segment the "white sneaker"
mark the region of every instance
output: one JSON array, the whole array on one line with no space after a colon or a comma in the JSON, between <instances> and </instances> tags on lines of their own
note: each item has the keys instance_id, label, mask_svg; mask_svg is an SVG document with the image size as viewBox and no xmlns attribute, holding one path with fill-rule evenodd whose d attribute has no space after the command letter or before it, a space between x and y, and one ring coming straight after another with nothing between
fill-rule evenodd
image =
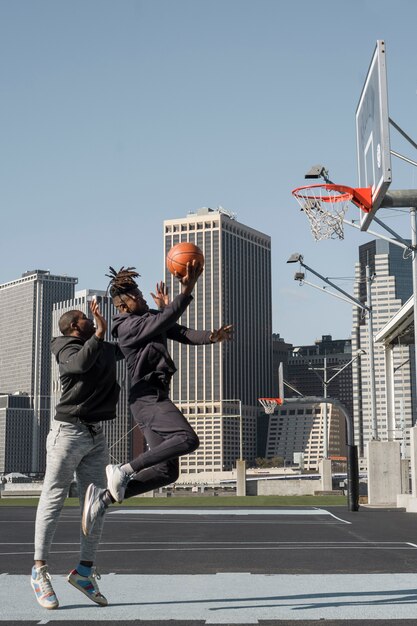
<instances>
[{"instance_id":1,"label":"white sneaker","mask_svg":"<svg viewBox=\"0 0 417 626\"><path fill-rule=\"evenodd\" d=\"M39 568L32 567L31 585L35 593L36 598L38 602L43 608L50 609L58 609L59 603L52 586L51 578L48 572L48 566L44 565Z\"/></svg>"},{"instance_id":2,"label":"white sneaker","mask_svg":"<svg viewBox=\"0 0 417 626\"><path fill-rule=\"evenodd\" d=\"M97 582L101 578L95 567L93 567L90 576L86 577L79 574L76 569L72 570L67 577L68 582L77 589L86 595L90 599L101 606L107 606L108 602L104 595L99 590Z\"/></svg>"},{"instance_id":3,"label":"white sneaker","mask_svg":"<svg viewBox=\"0 0 417 626\"><path fill-rule=\"evenodd\" d=\"M131 476L123 471L119 465L110 465L112 464L106 466L107 484L107 488L114 500L119 503L123 501L127 485L130 480Z\"/></svg>"},{"instance_id":4,"label":"white sneaker","mask_svg":"<svg viewBox=\"0 0 417 626\"><path fill-rule=\"evenodd\" d=\"M98 488L92 482L88 487L85 495L82 519L82 529L85 536L88 536L91 532L98 518L105 514L107 507L103 501L102 496L106 490Z\"/></svg>"}]
</instances>

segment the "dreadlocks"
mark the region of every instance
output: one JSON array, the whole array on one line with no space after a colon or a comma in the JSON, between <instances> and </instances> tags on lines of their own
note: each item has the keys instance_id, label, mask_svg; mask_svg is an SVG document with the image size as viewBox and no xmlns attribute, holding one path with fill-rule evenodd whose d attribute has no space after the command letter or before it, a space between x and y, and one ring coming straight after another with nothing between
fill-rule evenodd
<instances>
[{"instance_id":1,"label":"dreadlocks","mask_svg":"<svg viewBox=\"0 0 417 626\"><path fill-rule=\"evenodd\" d=\"M111 279L107 289L110 293L110 296L113 298L129 292L138 287L135 279L141 275L136 272L134 267L121 267L118 273L113 267L109 266L110 274L105 275Z\"/></svg>"}]
</instances>

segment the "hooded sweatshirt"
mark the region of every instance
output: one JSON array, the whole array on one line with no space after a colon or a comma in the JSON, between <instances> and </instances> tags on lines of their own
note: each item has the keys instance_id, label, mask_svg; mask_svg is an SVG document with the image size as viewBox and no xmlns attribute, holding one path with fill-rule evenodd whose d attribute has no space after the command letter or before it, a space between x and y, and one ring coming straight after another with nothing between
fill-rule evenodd
<instances>
[{"instance_id":1,"label":"hooded sweatshirt","mask_svg":"<svg viewBox=\"0 0 417 626\"><path fill-rule=\"evenodd\" d=\"M116 344L103 341L94 336L85 341L77 337L71 336L62 336L52 339L51 348L59 367L62 394L56 408L55 420L74 423L78 419L87 424L92 424L104 420L114 419L116 415L116 406L119 396L120 388L116 380L116 359L122 357Z\"/></svg>"},{"instance_id":2,"label":"hooded sweatshirt","mask_svg":"<svg viewBox=\"0 0 417 626\"><path fill-rule=\"evenodd\" d=\"M167 349L167 340L172 339L184 344L193 345L210 344L211 331L199 331L188 328L177 323L178 320L192 301L192 297L180 293L162 311L150 310L143 314L120 314L113 317L112 335L117 338L121 350L126 359L129 373L131 378L132 387L138 383L164 385L168 384L172 376L176 371L176 367Z\"/></svg>"}]
</instances>

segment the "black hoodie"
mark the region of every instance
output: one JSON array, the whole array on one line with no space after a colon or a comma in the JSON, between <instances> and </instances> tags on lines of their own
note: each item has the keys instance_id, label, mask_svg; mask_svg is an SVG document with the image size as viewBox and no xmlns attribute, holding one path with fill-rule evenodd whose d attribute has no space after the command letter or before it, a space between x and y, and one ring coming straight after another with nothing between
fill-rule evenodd
<instances>
[{"instance_id":1,"label":"black hoodie","mask_svg":"<svg viewBox=\"0 0 417 626\"><path fill-rule=\"evenodd\" d=\"M198 331L179 325L177 321L186 309L192 300L191 296L179 294L161 311L150 310L142 315L134 314L120 314L113 317L112 335L118 339L120 348L126 359L129 372L131 379L132 387L139 382L144 383L157 384L161 382L166 385L177 369L167 349L167 338L189 345L195 345L210 344L211 331Z\"/></svg>"},{"instance_id":2,"label":"black hoodie","mask_svg":"<svg viewBox=\"0 0 417 626\"><path fill-rule=\"evenodd\" d=\"M102 341L94 335L86 341L73 336L62 336L52 339L51 346L59 367L62 395L56 407L55 419L59 421L74 422L78 419L87 424L116 418L116 409L120 388L116 380L116 359L122 356L116 344Z\"/></svg>"}]
</instances>

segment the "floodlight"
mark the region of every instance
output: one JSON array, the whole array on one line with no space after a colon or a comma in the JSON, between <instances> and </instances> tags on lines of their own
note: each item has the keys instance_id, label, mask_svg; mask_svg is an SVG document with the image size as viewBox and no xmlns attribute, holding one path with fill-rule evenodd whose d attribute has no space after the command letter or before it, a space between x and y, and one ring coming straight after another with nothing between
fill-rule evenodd
<instances>
[{"instance_id":1,"label":"floodlight","mask_svg":"<svg viewBox=\"0 0 417 626\"><path fill-rule=\"evenodd\" d=\"M316 179L320 178L323 174L323 173L327 173L325 168L324 166L319 164L320 165L315 165L311 167L309 171L305 174L305 178L308 179Z\"/></svg>"},{"instance_id":2,"label":"floodlight","mask_svg":"<svg viewBox=\"0 0 417 626\"><path fill-rule=\"evenodd\" d=\"M287 261L287 263L291 263L302 262L303 258L303 256L299 253L293 253Z\"/></svg>"},{"instance_id":3,"label":"floodlight","mask_svg":"<svg viewBox=\"0 0 417 626\"><path fill-rule=\"evenodd\" d=\"M328 171L325 166L319 164L311 167L309 171L305 174L305 178L308 179L316 179L323 178L326 182L330 182L328 178Z\"/></svg>"}]
</instances>

